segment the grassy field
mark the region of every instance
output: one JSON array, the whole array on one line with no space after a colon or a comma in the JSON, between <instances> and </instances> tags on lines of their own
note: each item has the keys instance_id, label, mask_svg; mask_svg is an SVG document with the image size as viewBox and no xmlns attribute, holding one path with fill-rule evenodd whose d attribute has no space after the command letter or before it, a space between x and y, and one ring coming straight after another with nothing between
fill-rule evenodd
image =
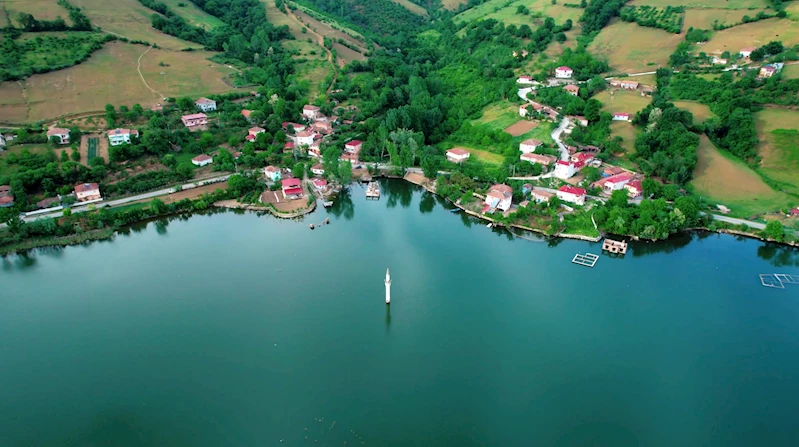
<instances>
[{"instance_id":1,"label":"grassy field","mask_svg":"<svg viewBox=\"0 0 799 447\"><path fill-rule=\"evenodd\" d=\"M341 39L358 48L359 52L354 51L338 43L334 44L339 58L347 63L357 59L362 61L363 57L362 54L366 52L365 44L357 38L352 36L361 36L356 32L342 27L336 23L329 23L318 20L299 9L293 12L305 25L321 35L335 41Z\"/></svg>"},{"instance_id":2,"label":"grassy field","mask_svg":"<svg viewBox=\"0 0 799 447\"><path fill-rule=\"evenodd\" d=\"M224 24L221 20L207 13L198 7L192 2L184 0L158 0L167 5L171 10L191 24L197 26L207 29L223 26ZM179 6L180 4L184 6Z\"/></svg>"},{"instance_id":3,"label":"grassy field","mask_svg":"<svg viewBox=\"0 0 799 447\"><path fill-rule=\"evenodd\" d=\"M689 111L693 114L694 118L694 123L699 123L703 122L710 117L714 115L713 114L708 106L697 102L691 101L674 101L675 106L679 108L684 109Z\"/></svg>"},{"instance_id":4,"label":"grassy field","mask_svg":"<svg viewBox=\"0 0 799 447\"><path fill-rule=\"evenodd\" d=\"M93 158L97 157L97 153L99 141L99 138L89 138L88 141L88 145L87 160L90 162Z\"/></svg>"},{"instance_id":5,"label":"grassy field","mask_svg":"<svg viewBox=\"0 0 799 447\"><path fill-rule=\"evenodd\" d=\"M0 84L0 122L20 123L26 121L28 116L28 106L25 100L22 82L5 82Z\"/></svg>"},{"instance_id":6,"label":"grassy field","mask_svg":"<svg viewBox=\"0 0 799 447\"><path fill-rule=\"evenodd\" d=\"M507 101L501 101L490 105L484 109L483 114L480 118L472 121L473 124L484 124L489 126L493 129L503 131L508 127L516 123L521 119L518 113L518 105ZM537 139L545 143L552 143L551 133L554 126L548 122L540 122L538 126L530 131L515 137L511 140L516 144L522 141L530 138Z\"/></svg>"},{"instance_id":7,"label":"grassy field","mask_svg":"<svg viewBox=\"0 0 799 447\"><path fill-rule=\"evenodd\" d=\"M685 15L683 26L683 30L687 30L690 27L705 29L712 29L713 22L717 20L719 24L725 24L729 25L740 22L745 14L753 18L761 9L754 10L744 9L732 9L708 8L706 9L687 9Z\"/></svg>"},{"instance_id":8,"label":"grassy field","mask_svg":"<svg viewBox=\"0 0 799 447\"><path fill-rule=\"evenodd\" d=\"M67 24L72 24L68 17L68 11L64 8L57 4L57 0L0 0L0 10L5 9L9 17L15 25L20 25L16 19L19 13L25 13L32 14L36 19L43 20L53 20L60 16L65 20ZM0 27L4 27L8 23L4 20L0 23Z\"/></svg>"},{"instance_id":9,"label":"grassy field","mask_svg":"<svg viewBox=\"0 0 799 447\"><path fill-rule=\"evenodd\" d=\"M787 65L783 67L782 74L783 78L790 79L792 79L799 78L799 65L794 64L796 65Z\"/></svg>"},{"instance_id":10,"label":"grassy field","mask_svg":"<svg viewBox=\"0 0 799 447\"><path fill-rule=\"evenodd\" d=\"M504 161L504 157L502 155L491 152L483 150L459 145L455 147L461 147L467 150L471 153L471 157L473 157L482 162L496 165L500 165Z\"/></svg>"},{"instance_id":11,"label":"grassy field","mask_svg":"<svg viewBox=\"0 0 799 447\"><path fill-rule=\"evenodd\" d=\"M426 10L422 7L408 0L391 0L394 2L404 7L415 14L420 15L427 16L428 14Z\"/></svg>"},{"instance_id":12,"label":"grassy field","mask_svg":"<svg viewBox=\"0 0 799 447\"><path fill-rule=\"evenodd\" d=\"M641 96L640 91L614 90L612 95L610 90L605 90L594 97L602 102L604 111L611 113L628 113L631 117L636 113L646 107L651 102L651 98L647 96Z\"/></svg>"},{"instance_id":13,"label":"grassy field","mask_svg":"<svg viewBox=\"0 0 799 447\"><path fill-rule=\"evenodd\" d=\"M332 68L330 64L326 61L320 61L308 62L300 64L296 68L299 78L309 83L310 90L309 93L311 99L316 98L321 92L320 83L332 72Z\"/></svg>"},{"instance_id":14,"label":"grassy field","mask_svg":"<svg viewBox=\"0 0 799 447\"><path fill-rule=\"evenodd\" d=\"M768 6L768 0L633 0L628 5L650 5L663 7L666 6L684 6L687 8L710 8L733 9L764 8Z\"/></svg>"},{"instance_id":15,"label":"grassy field","mask_svg":"<svg viewBox=\"0 0 799 447\"><path fill-rule=\"evenodd\" d=\"M635 128L631 123L619 121L613 121L611 124L611 137L619 136L623 138L622 147L626 150L627 154L632 154L636 151L634 145L636 137L636 132Z\"/></svg>"},{"instance_id":16,"label":"grassy field","mask_svg":"<svg viewBox=\"0 0 799 447\"><path fill-rule=\"evenodd\" d=\"M582 13L582 9L565 7L559 4L554 4L549 0L489 0L489 1L457 15L454 20L458 22L462 21L467 22L483 19L495 19L508 25L512 24L519 25L526 24L535 29L544 19L533 19L528 15L516 14L517 7L522 5L527 7L532 14L540 12L544 16L552 17L558 25L569 19L576 23Z\"/></svg>"},{"instance_id":17,"label":"grassy field","mask_svg":"<svg viewBox=\"0 0 799 447\"><path fill-rule=\"evenodd\" d=\"M774 191L762 180L760 176L741 161L731 155L718 150L705 135L701 135L698 151L698 163L694 173L694 179L691 184L697 194L711 200L728 206L736 216L749 217L763 213L777 210L799 202L799 200L784 193Z\"/></svg>"},{"instance_id":18,"label":"grassy field","mask_svg":"<svg viewBox=\"0 0 799 447\"><path fill-rule=\"evenodd\" d=\"M724 30L715 33L707 43L701 46L701 51L708 53L728 51L736 52L745 47L759 47L771 41L781 41L787 47L799 43L799 23L788 19L780 19L774 18L737 26Z\"/></svg>"},{"instance_id":19,"label":"grassy field","mask_svg":"<svg viewBox=\"0 0 799 447\"><path fill-rule=\"evenodd\" d=\"M232 72L230 68L205 60L214 53L202 51L190 52L177 52L154 49L149 51L141 60L142 75L151 88L155 89L159 94L154 93L145 86L137 71L137 59L148 47L121 43L109 43L85 62L77 66L55 72L32 76L24 81L26 98L22 96L23 92L8 83L0 84L0 91L15 92L15 97L2 99L0 106L0 121L20 122L15 120L22 116L19 104L27 104L25 120L33 122L69 114L102 111L106 103L130 105L138 103L145 107L150 107L161 100L161 96L197 96L234 90L221 79ZM160 61L167 66L159 66Z\"/></svg>"},{"instance_id":20,"label":"grassy field","mask_svg":"<svg viewBox=\"0 0 799 447\"><path fill-rule=\"evenodd\" d=\"M799 140L799 111L795 111L776 109L766 109L755 114L756 124L761 143L758 149L759 154L762 158L760 170L761 174L779 184L780 188L788 192L799 193Z\"/></svg>"},{"instance_id":21,"label":"grassy field","mask_svg":"<svg viewBox=\"0 0 799 447\"><path fill-rule=\"evenodd\" d=\"M464 0L442 0L442 6L447 9L452 10L456 10L460 4L466 3L466 1Z\"/></svg>"},{"instance_id":22,"label":"grassy field","mask_svg":"<svg viewBox=\"0 0 799 447\"><path fill-rule=\"evenodd\" d=\"M18 164L8 164L6 159L11 153L18 155L24 150L26 150L30 153L34 153L43 154L51 150L47 145L37 145L28 144L24 145L18 145L12 146L8 149L0 152L0 177L14 174L19 171L21 166ZM60 153L56 153L56 155L60 155Z\"/></svg>"},{"instance_id":23,"label":"grassy field","mask_svg":"<svg viewBox=\"0 0 799 447\"><path fill-rule=\"evenodd\" d=\"M95 26L99 26L106 32L126 37L132 40L141 40L155 43L159 46L166 49L178 50L189 47L201 49L202 45L184 41L160 32L150 26L153 11L143 6L136 0L72 0L72 4L82 8ZM187 5L192 3L186 1ZM54 4L56 0L51 0Z\"/></svg>"},{"instance_id":24,"label":"grassy field","mask_svg":"<svg viewBox=\"0 0 799 447\"><path fill-rule=\"evenodd\" d=\"M613 71L626 73L647 72L667 65L669 57L674 51L679 43L684 39L683 35L670 33L658 29L642 27L634 23L630 23L617 20L612 24L601 31L588 48L591 53L607 59Z\"/></svg>"}]
</instances>

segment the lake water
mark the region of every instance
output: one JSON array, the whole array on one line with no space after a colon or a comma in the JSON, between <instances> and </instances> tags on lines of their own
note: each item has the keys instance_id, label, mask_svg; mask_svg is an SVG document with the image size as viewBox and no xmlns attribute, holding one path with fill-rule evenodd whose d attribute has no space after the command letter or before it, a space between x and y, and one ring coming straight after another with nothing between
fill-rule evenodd
<instances>
[{"instance_id":1,"label":"lake water","mask_svg":"<svg viewBox=\"0 0 799 447\"><path fill-rule=\"evenodd\" d=\"M780 290L761 287L757 274L770 272L799 274L799 254L793 250L718 234L684 235L663 244L634 244L624 259L602 256L593 270L570 263L575 252L600 252L600 245L577 241L532 242L487 229L483 223L451 212L433 196L401 181L384 182L383 200L367 202L360 187L330 210L320 209L300 222L227 212L148 223L108 241L2 259L0 279L0 447L241 446L792 446L799 445L799 285ZM384 274L390 266L393 281L390 314L384 302ZM329 216L332 224L310 231L307 225Z\"/></svg>"}]
</instances>

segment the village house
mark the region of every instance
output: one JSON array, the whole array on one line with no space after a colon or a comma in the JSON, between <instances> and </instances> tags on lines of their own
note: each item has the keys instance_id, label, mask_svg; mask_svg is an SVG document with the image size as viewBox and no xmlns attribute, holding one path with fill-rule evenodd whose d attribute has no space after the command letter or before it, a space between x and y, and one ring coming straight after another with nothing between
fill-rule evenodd
<instances>
[{"instance_id":1,"label":"village house","mask_svg":"<svg viewBox=\"0 0 799 447\"><path fill-rule=\"evenodd\" d=\"M195 104L200 111L205 112L215 111L217 109L216 105L216 101L203 97L202 97L195 101Z\"/></svg>"},{"instance_id":2,"label":"village house","mask_svg":"<svg viewBox=\"0 0 799 447\"><path fill-rule=\"evenodd\" d=\"M566 66L561 66L555 69L555 77L561 79L567 79L571 78L573 74L573 70L570 68Z\"/></svg>"},{"instance_id":3,"label":"village house","mask_svg":"<svg viewBox=\"0 0 799 447\"><path fill-rule=\"evenodd\" d=\"M750 57L752 52L757 48L749 47L748 48L744 48L739 51L739 55L744 58L748 58Z\"/></svg>"},{"instance_id":4,"label":"village house","mask_svg":"<svg viewBox=\"0 0 799 447\"><path fill-rule=\"evenodd\" d=\"M622 80L620 83L620 87L623 89L630 90L634 90L638 88L639 84L638 82L629 80Z\"/></svg>"},{"instance_id":5,"label":"village house","mask_svg":"<svg viewBox=\"0 0 799 447\"><path fill-rule=\"evenodd\" d=\"M466 160L470 158L470 152L464 149L460 148L453 148L446 151L446 157L448 161L455 163L461 163Z\"/></svg>"},{"instance_id":6,"label":"village house","mask_svg":"<svg viewBox=\"0 0 799 447\"><path fill-rule=\"evenodd\" d=\"M131 137L138 137L139 135L138 130L125 129L121 128L116 128L118 129L111 130L107 132L109 144L113 146L117 146L123 144L131 144Z\"/></svg>"},{"instance_id":7,"label":"village house","mask_svg":"<svg viewBox=\"0 0 799 447\"><path fill-rule=\"evenodd\" d=\"M321 121L317 121L319 122L314 122L311 126L311 130L325 135L333 134L333 129L331 124L327 122Z\"/></svg>"},{"instance_id":8,"label":"village house","mask_svg":"<svg viewBox=\"0 0 799 447\"><path fill-rule=\"evenodd\" d=\"M101 199L101 195L98 183L84 183L75 186L74 190L76 198L79 202L82 202L94 200Z\"/></svg>"},{"instance_id":9,"label":"village house","mask_svg":"<svg viewBox=\"0 0 799 447\"><path fill-rule=\"evenodd\" d=\"M550 155L546 155L531 153L523 153L520 157L520 161L526 161L534 164L538 163L544 166L547 166L557 161L557 157Z\"/></svg>"},{"instance_id":10,"label":"village house","mask_svg":"<svg viewBox=\"0 0 799 447\"><path fill-rule=\"evenodd\" d=\"M492 212L497 209L503 211L507 211L511 208L513 191L510 186L502 184L496 184L491 186L485 198L485 206L482 211L483 213L488 212Z\"/></svg>"},{"instance_id":11,"label":"village house","mask_svg":"<svg viewBox=\"0 0 799 447\"><path fill-rule=\"evenodd\" d=\"M10 207L14 206L15 202L15 198L11 192L11 187L8 185L0 185L0 207Z\"/></svg>"},{"instance_id":12,"label":"village house","mask_svg":"<svg viewBox=\"0 0 799 447\"><path fill-rule=\"evenodd\" d=\"M557 190L557 196L560 200L578 205L584 205L586 196L586 191L582 188L572 186L568 185L564 185Z\"/></svg>"},{"instance_id":13,"label":"village house","mask_svg":"<svg viewBox=\"0 0 799 447\"><path fill-rule=\"evenodd\" d=\"M314 141L307 149L307 154L311 157L316 158L320 158L322 157L320 144L319 141Z\"/></svg>"},{"instance_id":14,"label":"village house","mask_svg":"<svg viewBox=\"0 0 799 447\"><path fill-rule=\"evenodd\" d=\"M715 65L722 65L727 64L728 60L714 56L711 59L711 63Z\"/></svg>"},{"instance_id":15,"label":"village house","mask_svg":"<svg viewBox=\"0 0 799 447\"><path fill-rule=\"evenodd\" d=\"M558 160L555 166L554 174L553 175L557 178L564 180L572 177L584 167L584 164L580 162L574 162L570 161Z\"/></svg>"},{"instance_id":16,"label":"village house","mask_svg":"<svg viewBox=\"0 0 799 447\"><path fill-rule=\"evenodd\" d=\"M554 196L555 194L545 191L541 189L534 188L531 192L531 197L536 203L549 202L550 198Z\"/></svg>"},{"instance_id":17,"label":"village house","mask_svg":"<svg viewBox=\"0 0 799 447\"><path fill-rule=\"evenodd\" d=\"M207 116L203 113L196 113L198 114L183 115L181 119L185 127L189 128L190 130L194 130L202 126L207 125Z\"/></svg>"},{"instance_id":18,"label":"village house","mask_svg":"<svg viewBox=\"0 0 799 447\"><path fill-rule=\"evenodd\" d=\"M302 116L307 119L312 120L316 118L322 114L318 106L310 105L305 105L302 112Z\"/></svg>"},{"instance_id":19,"label":"village house","mask_svg":"<svg viewBox=\"0 0 799 447\"><path fill-rule=\"evenodd\" d=\"M541 141L534 139L528 139L521 142L519 148L522 153L530 153L534 152L538 147L542 145Z\"/></svg>"},{"instance_id":20,"label":"village house","mask_svg":"<svg viewBox=\"0 0 799 447\"><path fill-rule=\"evenodd\" d=\"M238 160L242 154L242 152L240 151L234 151L232 154L234 160Z\"/></svg>"},{"instance_id":21,"label":"village house","mask_svg":"<svg viewBox=\"0 0 799 447\"><path fill-rule=\"evenodd\" d=\"M298 199L302 198L303 194L303 190L301 184L301 180L296 178L289 178L281 180L282 191L284 198L289 199Z\"/></svg>"},{"instance_id":22,"label":"village house","mask_svg":"<svg viewBox=\"0 0 799 447\"><path fill-rule=\"evenodd\" d=\"M266 132L266 130L258 126L248 129L248 134L245 138L246 141L254 141L257 137L258 134L261 134Z\"/></svg>"},{"instance_id":23,"label":"village house","mask_svg":"<svg viewBox=\"0 0 799 447\"><path fill-rule=\"evenodd\" d=\"M612 194L614 191L623 189L625 185L634 179L634 174L629 172L623 172L612 176L604 178L594 183L594 187L602 188L604 194Z\"/></svg>"},{"instance_id":24,"label":"village house","mask_svg":"<svg viewBox=\"0 0 799 447\"><path fill-rule=\"evenodd\" d=\"M579 92L579 86L575 84L569 84L563 87L563 89L568 93L573 96L578 96Z\"/></svg>"},{"instance_id":25,"label":"village house","mask_svg":"<svg viewBox=\"0 0 799 447\"><path fill-rule=\"evenodd\" d=\"M324 175L325 171L322 164L318 163L319 164L316 164L311 167L311 171L314 175L319 176L320 176Z\"/></svg>"},{"instance_id":26,"label":"village house","mask_svg":"<svg viewBox=\"0 0 799 447\"><path fill-rule=\"evenodd\" d=\"M265 177L274 182L281 180L282 176L279 168L270 165L264 168L263 170Z\"/></svg>"},{"instance_id":27,"label":"village house","mask_svg":"<svg viewBox=\"0 0 799 447\"><path fill-rule=\"evenodd\" d=\"M634 180L624 185L624 189L626 189L628 193L628 198L635 198L641 196L643 193L642 182L639 180Z\"/></svg>"},{"instance_id":28,"label":"village house","mask_svg":"<svg viewBox=\"0 0 799 447\"><path fill-rule=\"evenodd\" d=\"M362 150L362 146L363 144L361 141L357 140L353 140L349 142L347 142L344 146L344 150L349 153L358 153Z\"/></svg>"},{"instance_id":29,"label":"village house","mask_svg":"<svg viewBox=\"0 0 799 447\"><path fill-rule=\"evenodd\" d=\"M522 84L533 84L533 78L530 76L525 76L527 75L523 76L520 76L516 81L517 83Z\"/></svg>"},{"instance_id":30,"label":"village house","mask_svg":"<svg viewBox=\"0 0 799 447\"><path fill-rule=\"evenodd\" d=\"M314 179L313 178L312 183L313 184L315 189L320 190L324 190L327 186L327 181L323 179Z\"/></svg>"},{"instance_id":31,"label":"village house","mask_svg":"<svg viewBox=\"0 0 799 447\"><path fill-rule=\"evenodd\" d=\"M295 147L295 143L291 141L287 141L284 145L283 147L283 151L284 153L289 152L293 152L293 151Z\"/></svg>"},{"instance_id":32,"label":"village house","mask_svg":"<svg viewBox=\"0 0 799 447\"><path fill-rule=\"evenodd\" d=\"M282 125L283 130L286 131L296 133L301 132L305 130L307 126L300 124L288 122L283 122Z\"/></svg>"},{"instance_id":33,"label":"village house","mask_svg":"<svg viewBox=\"0 0 799 447\"><path fill-rule=\"evenodd\" d=\"M612 120L619 121L629 121L630 117L628 113L620 113L616 112L618 113L613 113L612 118Z\"/></svg>"},{"instance_id":34,"label":"village house","mask_svg":"<svg viewBox=\"0 0 799 447\"><path fill-rule=\"evenodd\" d=\"M777 67L770 65L764 65L760 70L758 75L762 78L769 78L773 76L777 71Z\"/></svg>"},{"instance_id":35,"label":"village house","mask_svg":"<svg viewBox=\"0 0 799 447\"><path fill-rule=\"evenodd\" d=\"M602 178L603 177L608 177L624 172L624 171L625 170L620 167L616 166L609 166L604 169L601 173Z\"/></svg>"},{"instance_id":36,"label":"village house","mask_svg":"<svg viewBox=\"0 0 799 447\"><path fill-rule=\"evenodd\" d=\"M313 144L316 134L315 132L308 130L298 133L294 139L296 144L300 146L309 146Z\"/></svg>"},{"instance_id":37,"label":"village house","mask_svg":"<svg viewBox=\"0 0 799 447\"><path fill-rule=\"evenodd\" d=\"M7 145L6 138L0 132L0 150L3 150L6 146Z\"/></svg>"},{"instance_id":38,"label":"village house","mask_svg":"<svg viewBox=\"0 0 799 447\"><path fill-rule=\"evenodd\" d=\"M566 118L578 125L583 127L587 127L588 125L588 120L583 116L577 116L571 115Z\"/></svg>"},{"instance_id":39,"label":"village house","mask_svg":"<svg viewBox=\"0 0 799 447\"><path fill-rule=\"evenodd\" d=\"M242 116L246 119L249 120L252 112L251 110L243 109L241 112Z\"/></svg>"},{"instance_id":40,"label":"village house","mask_svg":"<svg viewBox=\"0 0 799 447\"><path fill-rule=\"evenodd\" d=\"M58 144L70 144L70 132L68 129L60 128L51 128L46 133L48 140L56 139Z\"/></svg>"},{"instance_id":41,"label":"village house","mask_svg":"<svg viewBox=\"0 0 799 447\"><path fill-rule=\"evenodd\" d=\"M210 156L205 154L201 154L191 159L191 163L199 167L202 167L207 165L213 163L213 158Z\"/></svg>"},{"instance_id":42,"label":"village house","mask_svg":"<svg viewBox=\"0 0 799 447\"><path fill-rule=\"evenodd\" d=\"M578 152L570 156L571 161L577 163L587 164L594 160L594 154L587 152Z\"/></svg>"}]
</instances>

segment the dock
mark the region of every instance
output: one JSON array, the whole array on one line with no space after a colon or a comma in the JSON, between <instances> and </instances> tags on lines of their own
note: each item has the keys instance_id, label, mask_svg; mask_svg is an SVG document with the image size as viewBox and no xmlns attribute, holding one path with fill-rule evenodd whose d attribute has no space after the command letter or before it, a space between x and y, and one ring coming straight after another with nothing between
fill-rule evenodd
<instances>
[{"instance_id":1,"label":"dock","mask_svg":"<svg viewBox=\"0 0 799 447\"><path fill-rule=\"evenodd\" d=\"M799 275L779 274L761 274L759 275L761 283L764 287L768 287L781 289L785 289L785 284L791 285L795 285L799 284Z\"/></svg>"},{"instance_id":2,"label":"dock","mask_svg":"<svg viewBox=\"0 0 799 447\"><path fill-rule=\"evenodd\" d=\"M602 250L614 254L618 254L625 255L627 250L627 245L628 245L626 241L618 241L606 238L605 238L603 242Z\"/></svg>"},{"instance_id":3,"label":"dock","mask_svg":"<svg viewBox=\"0 0 799 447\"><path fill-rule=\"evenodd\" d=\"M588 267L594 267L599 257L598 255L589 253L583 254L578 253L573 258L572 262L576 264Z\"/></svg>"},{"instance_id":4,"label":"dock","mask_svg":"<svg viewBox=\"0 0 799 447\"><path fill-rule=\"evenodd\" d=\"M367 187L366 192L366 198L369 199L379 199L380 197L380 187L378 183L376 182L370 182Z\"/></svg>"}]
</instances>

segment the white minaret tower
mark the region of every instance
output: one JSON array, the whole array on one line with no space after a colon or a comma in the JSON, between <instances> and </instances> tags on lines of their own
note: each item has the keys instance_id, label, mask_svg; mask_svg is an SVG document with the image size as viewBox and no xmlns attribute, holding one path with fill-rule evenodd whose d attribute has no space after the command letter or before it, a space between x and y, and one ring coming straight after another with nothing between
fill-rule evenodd
<instances>
[{"instance_id":1,"label":"white minaret tower","mask_svg":"<svg viewBox=\"0 0 799 447\"><path fill-rule=\"evenodd\" d=\"M385 283L386 291L386 304L390 304L390 292L391 282L389 269L387 267Z\"/></svg>"}]
</instances>

